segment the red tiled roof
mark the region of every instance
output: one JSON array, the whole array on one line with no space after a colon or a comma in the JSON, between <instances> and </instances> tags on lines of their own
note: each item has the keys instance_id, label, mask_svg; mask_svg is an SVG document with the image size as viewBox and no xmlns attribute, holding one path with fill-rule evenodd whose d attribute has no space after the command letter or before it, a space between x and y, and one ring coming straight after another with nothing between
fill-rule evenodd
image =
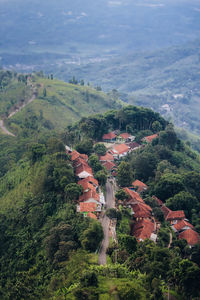
<instances>
[{"instance_id":1,"label":"red tiled roof","mask_svg":"<svg viewBox=\"0 0 200 300\"><path fill-rule=\"evenodd\" d=\"M108 133L103 135L102 139L105 140L110 140L116 138L116 134L112 133L114 132L110 132Z\"/></svg>"},{"instance_id":2,"label":"red tiled roof","mask_svg":"<svg viewBox=\"0 0 200 300\"><path fill-rule=\"evenodd\" d=\"M150 218L151 216L151 211L152 211L151 207L145 204L141 203L139 203L131 205L132 209L134 213L134 217L137 218Z\"/></svg>"},{"instance_id":3,"label":"red tiled roof","mask_svg":"<svg viewBox=\"0 0 200 300\"><path fill-rule=\"evenodd\" d=\"M120 136L124 139L128 139L131 135L128 133L121 133Z\"/></svg>"},{"instance_id":4,"label":"red tiled roof","mask_svg":"<svg viewBox=\"0 0 200 300\"><path fill-rule=\"evenodd\" d=\"M83 158L79 157L73 161L73 167L76 168L80 165L82 164L83 165L89 165L87 163Z\"/></svg>"},{"instance_id":5,"label":"red tiled roof","mask_svg":"<svg viewBox=\"0 0 200 300\"><path fill-rule=\"evenodd\" d=\"M84 192L88 190L95 190L96 192L96 189L92 184L87 181L84 181L82 180L77 183L83 187L83 190Z\"/></svg>"},{"instance_id":6,"label":"red tiled roof","mask_svg":"<svg viewBox=\"0 0 200 300\"><path fill-rule=\"evenodd\" d=\"M80 154L80 157L86 161L88 161L88 155L84 154Z\"/></svg>"},{"instance_id":7,"label":"red tiled roof","mask_svg":"<svg viewBox=\"0 0 200 300\"><path fill-rule=\"evenodd\" d=\"M188 222L184 220L181 220L179 221L175 224L173 226L177 231L181 231L184 227L187 227L185 226L192 228L190 229L194 229L193 225Z\"/></svg>"},{"instance_id":8,"label":"red tiled roof","mask_svg":"<svg viewBox=\"0 0 200 300\"><path fill-rule=\"evenodd\" d=\"M93 219L97 220L97 216L94 214L90 212L87 214L87 217L89 217Z\"/></svg>"},{"instance_id":9,"label":"red tiled roof","mask_svg":"<svg viewBox=\"0 0 200 300\"><path fill-rule=\"evenodd\" d=\"M154 232L155 228L155 223L148 219L144 219L140 221L139 221L134 225L134 229L133 234L138 240L144 240L148 238L148 239L150 238L152 233Z\"/></svg>"},{"instance_id":10,"label":"red tiled roof","mask_svg":"<svg viewBox=\"0 0 200 300\"><path fill-rule=\"evenodd\" d=\"M167 221L174 220L178 220L183 219L185 218L185 214L183 210L179 210L181 211L173 211L169 212L169 213L166 218Z\"/></svg>"},{"instance_id":11,"label":"red tiled roof","mask_svg":"<svg viewBox=\"0 0 200 300\"><path fill-rule=\"evenodd\" d=\"M102 161L114 161L114 159L113 155L107 152L104 156L100 156L99 160Z\"/></svg>"},{"instance_id":12,"label":"red tiled roof","mask_svg":"<svg viewBox=\"0 0 200 300\"><path fill-rule=\"evenodd\" d=\"M90 176L89 176L86 178L82 179L78 181L78 184L82 184L80 185L87 183L93 184L92 185L97 187L98 186L98 182L94 177Z\"/></svg>"},{"instance_id":13,"label":"red tiled roof","mask_svg":"<svg viewBox=\"0 0 200 300\"><path fill-rule=\"evenodd\" d=\"M150 143L151 141L152 143L152 140L158 137L158 134L152 134L154 135L147 136L144 138L146 141Z\"/></svg>"},{"instance_id":14,"label":"red tiled roof","mask_svg":"<svg viewBox=\"0 0 200 300\"><path fill-rule=\"evenodd\" d=\"M80 212L92 212L96 211L96 204L94 203L87 203L81 202L80 205Z\"/></svg>"},{"instance_id":15,"label":"red tiled roof","mask_svg":"<svg viewBox=\"0 0 200 300\"><path fill-rule=\"evenodd\" d=\"M156 201L159 206L163 206L164 203L158 198L156 196L152 196L153 199L156 200Z\"/></svg>"},{"instance_id":16,"label":"red tiled roof","mask_svg":"<svg viewBox=\"0 0 200 300\"><path fill-rule=\"evenodd\" d=\"M111 150L113 154L117 153L115 154L121 154L125 153L129 151L129 147L125 144L118 144L120 145L115 145L112 150Z\"/></svg>"},{"instance_id":17,"label":"red tiled roof","mask_svg":"<svg viewBox=\"0 0 200 300\"><path fill-rule=\"evenodd\" d=\"M125 187L127 188L123 188L123 189L130 197L130 199L132 199L136 201L137 202L144 203L143 199L142 199L138 193L134 191L129 189L130 188Z\"/></svg>"},{"instance_id":18,"label":"red tiled roof","mask_svg":"<svg viewBox=\"0 0 200 300\"><path fill-rule=\"evenodd\" d=\"M107 169L105 170L109 171L116 167L116 165L112 162L108 161L101 164Z\"/></svg>"},{"instance_id":19,"label":"red tiled roof","mask_svg":"<svg viewBox=\"0 0 200 300\"><path fill-rule=\"evenodd\" d=\"M161 207L161 209L164 215L165 219L166 219L166 218L170 212L172 212L169 208L164 205Z\"/></svg>"},{"instance_id":20,"label":"red tiled roof","mask_svg":"<svg viewBox=\"0 0 200 300\"><path fill-rule=\"evenodd\" d=\"M79 198L79 202L83 202L89 200L89 199L93 199L99 202L100 198L98 193L97 195L97 192L93 190L89 190L89 191L82 194Z\"/></svg>"},{"instance_id":21,"label":"red tiled roof","mask_svg":"<svg viewBox=\"0 0 200 300\"><path fill-rule=\"evenodd\" d=\"M199 234L195 231L191 229L188 229L179 234L179 239L186 239L189 245L193 246L199 242Z\"/></svg>"},{"instance_id":22,"label":"red tiled roof","mask_svg":"<svg viewBox=\"0 0 200 300\"><path fill-rule=\"evenodd\" d=\"M140 147L140 145L136 142L130 142L132 143L128 143L128 146L131 148L129 149L134 149Z\"/></svg>"},{"instance_id":23,"label":"red tiled roof","mask_svg":"<svg viewBox=\"0 0 200 300\"><path fill-rule=\"evenodd\" d=\"M135 180L132 184L135 189L137 186L137 191L140 192L141 192L147 189L149 187L147 185L142 182L138 180Z\"/></svg>"},{"instance_id":24,"label":"red tiled roof","mask_svg":"<svg viewBox=\"0 0 200 300\"><path fill-rule=\"evenodd\" d=\"M93 175L92 169L87 165L83 164L82 164L76 168L76 174L77 176L81 173L85 171L86 172L90 174L92 177Z\"/></svg>"},{"instance_id":25,"label":"red tiled roof","mask_svg":"<svg viewBox=\"0 0 200 300\"><path fill-rule=\"evenodd\" d=\"M71 160L73 161L77 159L80 155L80 153L75 150L73 151L72 151L70 155L71 155Z\"/></svg>"}]
</instances>

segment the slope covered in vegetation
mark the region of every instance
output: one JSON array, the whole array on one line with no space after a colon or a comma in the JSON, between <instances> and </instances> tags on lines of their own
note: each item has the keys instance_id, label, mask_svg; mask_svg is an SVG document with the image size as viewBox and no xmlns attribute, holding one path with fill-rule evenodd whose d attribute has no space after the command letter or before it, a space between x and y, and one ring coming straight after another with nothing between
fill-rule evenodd
<instances>
[{"instance_id":1,"label":"slope covered in vegetation","mask_svg":"<svg viewBox=\"0 0 200 300\"><path fill-rule=\"evenodd\" d=\"M167 223L163 223L157 245L148 240L137 244L135 238L130 236L130 229L129 224L131 217L127 210L122 209L117 212L117 225L118 245L111 244L108 253L110 255L109 266L97 266L97 256L92 252L95 244L97 249L102 237L102 229L98 222L84 217L76 212L76 206L77 200L66 192L71 184L75 187L77 182L70 158L65 152L64 144L72 145L82 152L91 155L89 162L94 162L93 147L94 143L101 140L103 134L108 131L117 129L135 134L137 142L144 136L160 131L159 138L154 140L152 144L141 148L126 157L125 163L129 165L130 172L125 176L131 180L136 178L144 181L150 188L146 198L147 203L152 202L151 195L156 194L172 208L184 209L189 219L199 232L199 174L200 164L199 157L187 146L177 138L172 126L165 121L160 115L150 110L142 108L127 106L120 110L113 110L105 113L82 118L77 124L68 127L67 131L61 135L63 142L57 138L45 136L41 139L29 141L28 147L21 148L20 160L10 165L9 171L0 179L0 207L1 211L0 222L0 262L1 268L0 293L1 299L95 299L134 299L163 299L170 287L170 292L178 299L188 299L189 295L193 299L199 296L198 285L200 274L200 248L198 244L191 250L184 241L178 241L174 235L172 247L168 249L169 227ZM10 143L8 148L14 152L16 145ZM186 196L182 199L175 197L180 192ZM118 184L123 185L120 181L120 167L118 173Z\"/></svg>"}]
</instances>

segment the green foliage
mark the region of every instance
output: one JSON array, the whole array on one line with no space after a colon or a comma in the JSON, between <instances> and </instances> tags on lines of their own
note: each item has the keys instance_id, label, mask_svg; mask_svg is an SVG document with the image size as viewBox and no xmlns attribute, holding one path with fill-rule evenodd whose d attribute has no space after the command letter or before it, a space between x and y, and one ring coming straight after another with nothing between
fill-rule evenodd
<instances>
[{"instance_id":1,"label":"green foliage","mask_svg":"<svg viewBox=\"0 0 200 300\"><path fill-rule=\"evenodd\" d=\"M115 197L118 201L119 200L124 201L124 200L128 200L129 196L123 189L120 189L116 192Z\"/></svg>"},{"instance_id":2,"label":"green foliage","mask_svg":"<svg viewBox=\"0 0 200 300\"><path fill-rule=\"evenodd\" d=\"M101 155L102 156L106 154L106 150L107 150L104 144L96 144L94 147L94 151L97 155Z\"/></svg>"},{"instance_id":3,"label":"green foliage","mask_svg":"<svg viewBox=\"0 0 200 300\"><path fill-rule=\"evenodd\" d=\"M82 240L81 242L84 249L89 251L92 252L96 251L99 246L101 241L102 241L103 237L103 230L100 224L95 221L93 221L88 229L83 232Z\"/></svg>"},{"instance_id":4,"label":"green foliage","mask_svg":"<svg viewBox=\"0 0 200 300\"><path fill-rule=\"evenodd\" d=\"M101 186L105 186L105 185L107 181L107 172L106 174L105 170L101 170L99 171L95 174L95 178L96 178Z\"/></svg>"},{"instance_id":5,"label":"green foliage","mask_svg":"<svg viewBox=\"0 0 200 300\"><path fill-rule=\"evenodd\" d=\"M175 195L174 196L174 197L167 199L166 203L167 207L168 207L173 210L184 210L186 217L190 219L191 217L192 209L195 209L197 206L197 202L198 204L196 197L190 194L189 192L182 191Z\"/></svg>"},{"instance_id":6,"label":"green foliage","mask_svg":"<svg viewBox=\"0 0 200 300\"><path fill-rule=\"evenodd\" d=\"M165 200L177 194L184 189L183 179L181 175L168 173L169 174L164 174L159 181L155 186L154 191L155 195L162 200Z\"/></svg>"},{"instance_id":7,"label":"green foliage","mask_svg":"<svg viewBox=\"0 0 200 300\"><path fill-rule=\"evenodd\" d=\"M89 140L90 139L85 139L75 146L76 150L80 153L90 155L92 153L93 149L93 143L91 139Z\"/></svg>"},{"instance_id":8,"label":"green foliage","mask_svg":"<svg viewBox=\"0 0 200 300\"><path fill-rule=\"evenodd\" d=\"M83 190L82 186L78 184L74 183L69 183L71 184L66 185L65 190L64 188L66 198L72 201L76 202L81 194Z\"/></svg>"},{"instance_id":9,"label":"green foliage","mask_svg":"<svg viewBox=\"0 0 200 300\"><path fill-rule=\"evenodd\" d=\"M118 167L117 178L118 185L121 187L126 187L131 186L133 179L133 175L132 173L130 164L124 161L122 161Z\"/></svg>"}]
</instances>

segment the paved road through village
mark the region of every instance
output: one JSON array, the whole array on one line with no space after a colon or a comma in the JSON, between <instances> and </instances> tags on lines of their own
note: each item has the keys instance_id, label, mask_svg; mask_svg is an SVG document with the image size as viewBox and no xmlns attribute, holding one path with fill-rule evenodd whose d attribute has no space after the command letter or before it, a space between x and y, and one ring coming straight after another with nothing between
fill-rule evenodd
<instances>
[{"instance_id":1,"label":"paved road through village","mask_svg":"<svg viewBox=\"0 0 200 300\"><path fill-rule=\"evenodd\" d=\"M104 214L103 218L101 219L101 223L103 228L104 234L104 239L103 239L99 253L99 259L98 261L100 265L105 265L106 263L106 251L109 245L109 231L110 219ZM113 186L109 180L108 180L106 184L106 209L113 208L115 207L114 195Z\"/></svg>"}]
</instances>

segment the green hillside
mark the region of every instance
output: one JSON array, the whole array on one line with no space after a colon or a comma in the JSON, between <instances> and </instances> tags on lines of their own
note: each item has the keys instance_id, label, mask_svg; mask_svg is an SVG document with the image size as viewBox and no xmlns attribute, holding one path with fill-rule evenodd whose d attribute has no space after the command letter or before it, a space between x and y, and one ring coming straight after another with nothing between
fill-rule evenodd
<instances>
[{"instance_id":1,"label":"green hillside","mask_svg":"<svg viewBox=\"0 0 200 300\"><path fill-rule=\"evenodd\" d=\"M199 156L192 152L190 148L177 138L172 125L167 123L159 114L148 109L131 106L127 106L119 110L112 110L102 114L96 114L82 119L73 126L69 126L63 137L63 141L57 138L44 136L39 142L34 142L35 136L30 139L27 147L21 147L26 140L21 136L15 137L3 137L8 140L1 141L1 154L11 151L16 152L17 140L22 157L15 163L10 163L9 171L0 179L0 265L1 269L0 288L0 296L2 300L40 299L73 300L86 299L90 300L109 299L164 299L168 291L177 299L185 299L199 297L198 285L200 277L199 244L190 249L184 240L180 241L172 234L173 242L168 249L170 227L168 223L162 221L158 243L156 244L148 240L138 243L134 237L130 236L130 224L131 217L128 209L119 209L117 216L117 230L118 244L112 243L108 249L108 264L100 267L97 262L97 255L93 250L98 248L103 235L100 223L76 212L76 199L68 193L66 187L72 186L77 187L71 160L65 153L64 140L65 144L75 143L75 147L80 148L80 143L84 152L83 142L92 140L92 144L101 138L102 134L109 130L118 129L124 132L126 129L135 134L137 140L146 135L155 133L160 128L160 135L153 143L145 146L127 156L122 164L129 165L129 172L121 180L134 179L138 178L147 183L150 188L146 195L141 195L149 205L153 205L152 194L159 193L162 200L169 204L172 209L184 209L190 221L199 232L199 187L200 177L198 172L200 168ZM154 212L159 215L159 208L154 206ZM91 147L91 161L95 156ZM43 84L50 81L43 80ZM180 199L180 194L185 197Z\"/></svg>"},{"instance_id":2,"label":"green hillside","mask_svg":"<svg viewBox=\"0 0 200 300\"><path fill-rule=\"evenodd\" d=\"M119 101L115 101L113 97L102 92L86 86L68 84L61 81L49 79L33 75L28 84L36 88L36 99L27 105L13 116L5 121L6 126L15 134L21 134L23 131L26 136L32 133L53 130L56 132L60 132L68 125L83 117L93 113L102 112L112 108L118 108L122 105ZM0 97L2 98L0 107L2 113L2 117L7 115L15 109L20 106L23 101L26 102L31 96L31 92L30 87L14 79L13 78L7 88L0 93ZM21 95L25 95L23 100Z\"/></svg>"}]
</instances>

